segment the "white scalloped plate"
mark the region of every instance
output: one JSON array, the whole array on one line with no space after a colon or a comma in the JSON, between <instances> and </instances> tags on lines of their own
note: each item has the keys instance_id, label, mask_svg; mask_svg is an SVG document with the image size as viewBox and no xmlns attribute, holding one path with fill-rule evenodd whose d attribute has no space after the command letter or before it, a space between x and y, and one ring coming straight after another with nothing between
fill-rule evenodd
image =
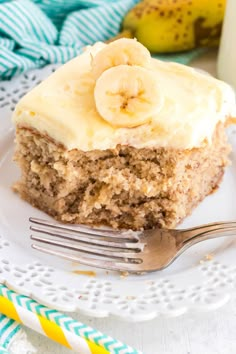
<instances>
[{"instance_id":1,"label":"white scalloped plate","mask_svg":"<svg viewBox=\"0 0 236 354\"><path fill-rule=\"evenodd\" d=\"M35 70L26 75L21 76L9 82L0 82L0 259L0 281L5 283L11 288L32 297L44 304L65 311L73 311L78 310L91 316L104 317L110 314L126 320L135 321L149 320L158 316L178 316L189 310L200 311L206 311L218 308L227 302L236 289L236 237L227 237L198 244L184 254L170 267L163 271L141 276L134 276L122 277L117 273L106 272L95 270L96 276L77 275L74 271L84 269L80 266L38 253L30 248L28 217L48 217L21 200L11 190L11 185L18 177L19 171L12 161L13 143L13 129L10 119L12 109L19 98L27 91L54 70L55 66L49 66L40 70ZM216 193L206 198L188 219L181 226L185 227L213 221L228 220L236 219L236 129L232 129L229 134L233 148L232 159L233 163L227 170L222 185ZM206 260L208 254L214 255L212 260Z\"/></svg>"}]
</instances>

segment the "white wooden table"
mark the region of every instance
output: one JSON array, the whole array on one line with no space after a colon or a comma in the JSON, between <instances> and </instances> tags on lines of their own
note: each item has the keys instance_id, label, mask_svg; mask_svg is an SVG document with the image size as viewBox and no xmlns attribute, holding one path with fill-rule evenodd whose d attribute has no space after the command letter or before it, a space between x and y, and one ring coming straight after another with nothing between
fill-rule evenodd
<instances>
[{"instance_id":1,"label":"white wooden table","mask_svg":"<svg viewBox=\"0 0 236 354\"><path fill-rule=\"evenodd\" d=\"M122 322L112 318L98 319L94 319L76 314L72 314L72 317L116 338L142 351L146 354L236 354L236 296L230 302L222 308L214 312L193 314L187 314L177 318L173 318L165 319L161 318L148 322L135 324ZM28 337L38 350L38 354L68 354L72 352L27 329ZM213 51L192 62L192 66L203 69L214 75L216 74L216 52Z\"/></svg>"}]
</instances>

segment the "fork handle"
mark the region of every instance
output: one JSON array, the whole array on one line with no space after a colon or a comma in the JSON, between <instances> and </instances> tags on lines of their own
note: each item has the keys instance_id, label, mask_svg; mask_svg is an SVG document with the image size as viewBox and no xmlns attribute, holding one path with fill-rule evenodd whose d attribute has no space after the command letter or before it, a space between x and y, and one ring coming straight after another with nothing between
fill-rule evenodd
<instances>
[{"instance_id":1,"label":"fork handle","mask_svg":"<svg viewBox=\"0 0 236 354\"><path fill-rule=\"evenodd\" d=\"M202 227L196 229L186 230L178 235L178 242L182 243L182 245L188 245L188 247L202 241L208 240L220 237L231 236L236 236L236 222L232 222L234 223L230 223L231 225L234 224L234 226L226 226L226 224L211 224L205 226L204 228ZM228 222L227 225L229 225L230 224Z\"/></svg>"}]
</instances>

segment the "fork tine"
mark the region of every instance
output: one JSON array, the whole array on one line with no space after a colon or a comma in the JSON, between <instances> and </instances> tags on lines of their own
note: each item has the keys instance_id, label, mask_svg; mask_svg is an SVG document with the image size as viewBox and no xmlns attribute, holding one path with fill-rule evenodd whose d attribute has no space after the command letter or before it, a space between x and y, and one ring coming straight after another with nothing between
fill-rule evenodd
<instances>
[{"instance_id":1,"label":"fork tine","mask_svg":"<svg viewBox=\"0 0 236 354\"><path fill-rule=\"evenodd\" d=\"M41 225L46 227L55 229L68 231L73 233L77 233L92 236L100 236L114 238L121 238L129 240L135 242L138 240L138 232L135 232L131 230L122 231L108 230L83 226L81 225L66 226L61 224L52 222L47 220L43 220L38 218L34 218L30 217L29 220L31 223Z\"/></svg>"},{"instance_id":2,"label":"fork tine","mask_svg":"<svg viewBox=\"0 0 236 354\"><path fill-rule=\"evenodd\" d=\"M63 258L64 259L81 264L97 268L108 270L126 272L132 273L136 273L140 271L137 264L117 262L112 261L108 260L103 260L101 261L97 259L77 256L72 255L58 251L54 250L48 248L33 244L32 248L42 252L45 253Z\"/></svg>"},{"instance_id":3,"label":"fork tine","mask_svg":"<svg viewBox=\"0 0 236 354\"><path fill-rule=\"evenodd\" d=\"M137 243L131 242L123 242L112 238L110 242L110 238L105 237L105 241L100 235L96 238L94 234L92 237L86 236L83 234L76 233L76 234L68 232L68 231L61 232L54 229L55 231L50 231L50 229L40 227L36 226L30 226L30 230L41 234L45 234L67 240L69 240L84 244L94 245L98 245L102 246L107 247L130 249L142 249L144 245L138 242Z\"/></svg>"},{"instance_id":4,"label":"fork tine","mask_svg":"<svg viewBox=\"0 0 236 354\"><path fill-rule=\"evenodd\" d=\"M108 257L114 259L132 259L132 261L136 260L139 254L139 252L135 252L135 250L132 252L112 250L103 247L97 246L96 247L79 245L71 242L67 242L63 241L53 240L46 237L38 236L31 235L31 239L39 242L44 243L55 246L80 252L81 253L89 254L97 256Z\"/></svg>"}]
</instances>

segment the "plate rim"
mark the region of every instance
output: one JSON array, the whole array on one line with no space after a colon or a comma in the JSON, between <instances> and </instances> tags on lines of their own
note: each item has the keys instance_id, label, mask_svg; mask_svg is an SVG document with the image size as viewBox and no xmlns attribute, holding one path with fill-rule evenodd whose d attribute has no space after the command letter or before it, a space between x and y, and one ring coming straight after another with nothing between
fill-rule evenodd
<instances>
[{"instance_id":1,"label":"plate rim","mask_svg":"<svg viewBox=\"0 0 236 354\"><path fill-rule=\"evenodd\" d=\"M76 279L84 280L83 289L74 293L66 287L62 288L61 284L53 287L49 282L58 270L53 270L46 264L41 264L36 260L29 258L25 265L7 261L5 254L7 248L17 251L17 247L8 239L0 234L0 264L2 268L0 275L0 280L13 290L17 291L29 296L47 306L53 307L59 310L71 312L78 311L88 316L101 317L112 316L124 320L134 322L146 321L158 317L179 316L187 312L196 311L209 311L220 307L227 303L236 291L236 267L219 263L217 259L211 262L205 262L194 269L183 271L180 277L186 276L190 279L193 273L197 273L195 277L204 276L205 285L209 282L210 286L193 285L189 291L184 288L178 287L173 279L173 275L162 277L156 281L149 281L144 295L133 299L127 299L128 295L124 296L108 281L93 279L76 276ZM37 69L5 82L0 82L0 88L3 84L6 91L15 99L13 92L15 87L19 88L21 94L20 81L28 82L27 88L32 88L37 80L31 78L42 79L58 66L50 65L41 69ZM0 127L0 150L8 145L13 136L13 125L7 118L5 124ZM10 115L11 103L0 109L3 115ZM212 290L213 282L218 277L219 286ZM30 287L27 277L35 284L42 284ZM132 284L141 283L140 279L135 283L132 279ZM101 299L95 294L96 292L101 294ZM57 294L57 304L54 302ZM0 170L2 160L0 157ZM81 296L88 299L82 300ZM117 307L112 307L114 302ZM59 270L58 276L61 274Z\"/></svg>"}]
</instances>

